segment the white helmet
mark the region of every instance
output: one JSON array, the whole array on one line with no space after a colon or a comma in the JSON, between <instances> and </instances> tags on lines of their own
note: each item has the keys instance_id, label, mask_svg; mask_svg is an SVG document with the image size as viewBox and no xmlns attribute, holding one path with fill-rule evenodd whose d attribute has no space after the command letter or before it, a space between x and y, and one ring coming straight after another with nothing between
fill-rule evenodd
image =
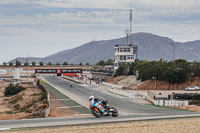
<instances>
[{"instance_id":1,"label":"white helmet","mask_svg":"<svg viewBox=\"0 0 200 133\"><path fill-rule=\"evenodd\" d=\"M89 102L90 101L94 99L94 96L92 94L89 98Z\"/></svg>"}]
</instances>

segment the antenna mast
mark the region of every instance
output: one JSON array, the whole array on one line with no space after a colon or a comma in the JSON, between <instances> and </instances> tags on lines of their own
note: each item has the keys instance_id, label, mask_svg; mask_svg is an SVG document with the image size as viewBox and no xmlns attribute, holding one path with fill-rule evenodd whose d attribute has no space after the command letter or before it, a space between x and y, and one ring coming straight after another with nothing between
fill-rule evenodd
<instances>
[{"instance_id":1,"label":"antenna mast","mask_svg":"<svg viewBox=\"0 0 200 133\"><path fill-rule=\"evenodd\" d=\"M129 19L130 21L130 34L129 32L130 36L129 34L130 38L130 45L132 45L132 37L131 39L132 31L132 22L133 18L132 20L133 10L131 6Z\"/></svg>"}]
</instances>

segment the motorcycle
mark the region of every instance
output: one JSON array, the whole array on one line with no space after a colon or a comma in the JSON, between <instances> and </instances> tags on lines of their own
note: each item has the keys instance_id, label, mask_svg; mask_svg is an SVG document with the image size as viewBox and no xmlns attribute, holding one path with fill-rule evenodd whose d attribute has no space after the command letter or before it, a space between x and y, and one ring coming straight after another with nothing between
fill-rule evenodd
<instances>
[{"instance_id":1,"label":"motorcycle","mask_svg":"<svg viewBox=\"0 0 200 133\"><path fill-rule=\"evenodd\" d=\"M107 102L107 101L101 104L99 101L97 106L101 106L102 105L105 109L106 112L107 110L107 114L104 116L108 116L117 117L118 116L118 112L116 108L110 106ZM93 115L98 118L102 118L100 117L104 115L103 114L97 107L92 107L90 104L90 109Z\"/></svg>"}]
</instances>

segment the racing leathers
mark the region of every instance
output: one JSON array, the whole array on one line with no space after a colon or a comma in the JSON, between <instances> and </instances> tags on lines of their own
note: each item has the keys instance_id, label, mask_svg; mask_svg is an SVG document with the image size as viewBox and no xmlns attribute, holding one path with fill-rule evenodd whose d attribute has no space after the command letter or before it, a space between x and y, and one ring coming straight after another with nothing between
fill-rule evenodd
<instances>
[{"instance_id":1,"label":"racing leathers","mask_svg":"<svg viewBox=\"0 0 200 133\"><path fill-rule=\"evenodd\" d=\"M102 101L97 98L93 98L95 99L91 100L90 105L91 108L96 107L101 111L104 116L105 114L106 116L107 112L103 106L103 103L105 106L106 102L107 101Z\"/></svg>"}]
</instances>

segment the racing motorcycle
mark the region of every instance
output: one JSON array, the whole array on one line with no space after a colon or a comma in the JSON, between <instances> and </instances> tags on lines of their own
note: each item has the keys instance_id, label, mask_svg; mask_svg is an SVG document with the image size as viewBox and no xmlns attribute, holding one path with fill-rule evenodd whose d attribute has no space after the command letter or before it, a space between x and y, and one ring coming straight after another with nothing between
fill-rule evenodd
<instances>
[{"instance_id":1,"label":"racing motorcycle","mask_svg":"<svg viewBox=\"0 0 200 133\"><path fill-rule=\"evenodd\" d=\"M118 116L118 112L116 108L112 107L108 104L108 101L106 101L102 103L98 102L98 105L96 106L98 106L102 105L105 109L106 112L107 110L107 114L104 116L108 116L117 117ZM103 114L97 107L94 107L90 106L90 109L93 115L98 118L102 118L100 117L104 115Z\"/></svg>"}]
</instances>

